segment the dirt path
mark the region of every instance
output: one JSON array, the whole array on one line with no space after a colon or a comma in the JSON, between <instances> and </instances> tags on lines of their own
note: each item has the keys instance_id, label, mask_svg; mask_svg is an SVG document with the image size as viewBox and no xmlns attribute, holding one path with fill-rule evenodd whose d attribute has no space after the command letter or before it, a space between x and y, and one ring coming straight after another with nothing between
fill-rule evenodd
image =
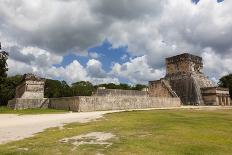
<instances>
[{"instance_id":1,"label":"dirt path","mask_svg":"<svg viewBox=\"0 0 232 155\"><path fill-rule=\"evenodd\" d=\"M96 112L76 113L54 114L32 115L23 115L5 114L1 114L0 117L0 144L3 144L8 142L22 139L33 136L33 134L40 132L41 132L45 129L53 127L58 127L68 123L77 122L83 123L100 118L105 114L108 113L112 113L112 111L106 111L102 112Z\"/></svg>"}]
</instances>

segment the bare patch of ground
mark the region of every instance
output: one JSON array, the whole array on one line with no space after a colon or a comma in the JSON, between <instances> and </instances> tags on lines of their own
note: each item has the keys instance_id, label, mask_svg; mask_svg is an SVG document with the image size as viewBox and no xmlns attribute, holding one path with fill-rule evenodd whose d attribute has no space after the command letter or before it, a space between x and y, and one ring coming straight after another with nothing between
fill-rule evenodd
<instances>
[{"instance_id":1,"label":"bare patch of ground","mask_svg":"<svg viewBox=\"0 0 232 155\"><path fill-rule=\"evenodd\" d=\"M105 145L106 148L112 145L112 143L108 142L108 140L113 138L116 136L111 133L99 132L91 132L91 133L79 135L80 136L76 136L69 138L65 138L59 141L62 143L66 143L71 144L75 146L77 146L72 149L75 150L78 146L87 144L90 145Z\"/></svg>"}]
</instances>

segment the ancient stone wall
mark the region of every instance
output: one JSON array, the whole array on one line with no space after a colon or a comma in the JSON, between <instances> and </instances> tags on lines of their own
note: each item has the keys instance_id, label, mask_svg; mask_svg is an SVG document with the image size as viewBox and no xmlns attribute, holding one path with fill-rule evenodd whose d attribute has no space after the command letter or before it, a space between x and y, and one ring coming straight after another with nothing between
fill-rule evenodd
<instances>
[{"instance_id":1,"label":"ancient stone wall","mask_svg":"<svg viewBox=\"0 0 232 155\"><path fill-rule=\"evenodd\" d=\"M113 89L97 89L96 92L94 92L93 96L147 96L148 94L148 92L146 91L130 90Z\"/></svg>"},{"instance_id":2,"label":"ancient stone wall","mask_svg":"<svg viewBox=\"0 0 232 155\"><path fill-rule=\"evenodd\" d=\"M50 102L49 107L51 108L58 109L62 109L81 112L101 111L112 110L120 110L139 109L153 108L172 107L177 107L181 105L180 100L179 98L167 98L157 97L127 96L94 96L86 97L80 96L82 97L74 97L64 98L50 99Z\"/></svg>"},{"instance_id":3,"label":"ancient stone wall","mask_svg":"<svg viewBox=\"0 0 232 155\"><path fill-rule=\"evenodd\" d=\"M18 110L25 109L41 108L48 108L49 100L50 99L23 99L18 98L8 101L8 105L7 106L12 109Z\"/></svg>"},{"instance_id":4,"label":"ancient stone wall","mask_svg":"<svg viewBox=\"0 0 232 155\"><path fill-rule=\"evenodd\" d=\"M49 105L48 107L52 109L64 110L78 112L79 110L79 97L64 97L60 98L50 98L49 101Z\"/></svg>"}]
</instances>

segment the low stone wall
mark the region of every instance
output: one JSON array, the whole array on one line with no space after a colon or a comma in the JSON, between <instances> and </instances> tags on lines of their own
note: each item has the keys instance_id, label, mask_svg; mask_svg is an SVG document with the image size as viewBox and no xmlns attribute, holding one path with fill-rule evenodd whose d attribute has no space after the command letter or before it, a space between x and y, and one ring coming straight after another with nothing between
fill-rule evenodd
<instances>
[{"instance_id":1,"label":"low stone wall","mask_svg":"<svg viewBox=\"0 0 232 155\"><path fill-rule=\"evenodd\" d=\"M148 92L144 91L133 90L129 90L113 89L97 89L96 92L94 92L93 96L148 96Z\"/></svg>"},{"instance_id":2,"label":"low stone wall","mask_svg":"<svg viewBox=\"0 0 232 155\"><path fill-rule=\"evenodd\" d=\"M49 101L49 108L53 109L64 110L72 111L77 112L79 111L79 97L65 97L61 98L50 98Z\"/></svg>"},{"instance_id":3,"label":"low stone wall","mask_svg":"<svg viewBox=\"0 0 232 155\"><path fill-rule=\"evenodd\" d=\"M76 97L60 98L50 99L49 109L50 108L68 110L78 112L86 112L99 111L116 110L120 110L139 109L153 108L172 107L177 107L181 105L181 102L179 98L168 98L150 97L120 96L115 97L109 96L93 96L89 97L84 96L80 97Z\"/></svg>"},{"instance_id":4,"label":"low stone wall","mask_svg":"<svg viewBox=\"0 0 232 155\"><path fill-rule=\"evenodd\" d=\"M49 101L50 100L45 98L43 99L25 99L18 98L8 101L8 105L7 105L8 107L16 110L21 109L27 109L42 108L48 108Z\"/></svg>"}]
</instances>

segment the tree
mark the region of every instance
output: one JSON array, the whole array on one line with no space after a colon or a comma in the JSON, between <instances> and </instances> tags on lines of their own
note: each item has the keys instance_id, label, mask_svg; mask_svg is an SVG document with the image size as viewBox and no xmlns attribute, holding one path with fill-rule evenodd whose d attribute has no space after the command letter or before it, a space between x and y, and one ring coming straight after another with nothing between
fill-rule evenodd
<instances>
[{"instance_id":1,"label":"tree","mask_svg":"<svg viewBox=\"0 0 232 155\"><path fill-rule=\"evenodd\" d=\"M45 86L45 97L50 98L55 98L62 97L62 92L61 94L62 86L62 85L60 81L56 80L46 79Z\"/></svg>"},{"instance_id":2,"label":"tree","mask_svg":"<svg viewBox=\"0 0 232 155\"><path fill-rule=\"evenodd\" d=\"M96 88L101 87L105 87L107 89L115 89L130 90L137 90L141 91L143 88L147 88L147 87L146 85L138 84L134 86L131 86L127 84L121 83L117 85L118 84L111 83L107 83L109 84L102 84L94 86Z\"/></svg>"},{"instance_id":3,"label":"tree","mask_svg":"<svg viewBox=\"0 0 232 155\"><path fill-rule=\"evenodd\" d=\"M61 93L62 97L68 97L73 96L72 90L70 86L65 82L67 81L61 81Z\"/></svg>"},{"instance_id":4,"label":"tree","mask_svg":"<svg viewBox=\"0 0 232 155\"><path fill-rule=\"evenodd\" d=\"M93 84L87 81L83 81L79 82L73 83L71 89L72 87L73 96L91 96L93 91L94 91L94 86L92 85Z\"/></svg>"},{"instance_id":5,"label":"tree","mask_svg":"<svg viewBox=\"0 0 232 155\"><path fill-rule=\"evenodd\" d=\"M21 75L17 75L15 76L4 78L0 78L0 104L2 105L6 105L8 101L9 100L13 99L15 96L16 87L19 85L22 80L23 77Z\"/></svg>"},{"instance_id":6,"label":"tree","mask_svg":"<svg viewBox=\"0 0 232 155\"><path fill-rule=\"evenodd\" d=\"M7 72L8 70L7 65L8 53L4 51L1 51L1 42L0 45L0 78L4 78L7 77Z\"/></svg>"},{"instance_id":7,"label":"tree","mask_svg":"<svg viewBox=\"0 0 232 155\"><path fill-rule=\"evenodd\" d=\"M219 84L220 87L229 88L230 94L231 99L232 97L232 74L230 74L225 76L224 76L220 79L218 84Z\"/></svg>"},{"instance_id":8,"label":"tree","mask_svg":"<svg viewBox=\"0 0 232 155\"><path fill-rule=\"evenodd\" d=\"M137 84L131 89L136 90L143 91L141 90L148 87L145 85L139 84Z\"/></svg>"}]
</instances>

